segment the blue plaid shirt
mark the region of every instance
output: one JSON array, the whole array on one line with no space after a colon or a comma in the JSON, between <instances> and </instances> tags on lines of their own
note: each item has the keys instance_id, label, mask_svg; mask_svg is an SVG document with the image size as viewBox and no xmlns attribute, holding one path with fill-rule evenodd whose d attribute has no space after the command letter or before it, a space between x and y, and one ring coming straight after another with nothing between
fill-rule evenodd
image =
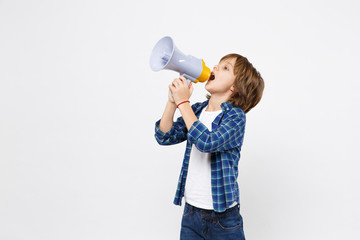
<instances>
[{"instance_id":1,"label":"blue plaid shirt","mask_svg":"<svg viewBox=\"0 0 360 240\"><path fill-rule=\"evenodd\" d=\"M162 132L159 128L160 120L155 123L155 138L160 145L170 145L179 143L187 140L187 144L182 167L179 179L177 190L175 195L174 204L180 205L184 194L186 180L191 150L193 144L197 147L199 151L204 152L211 153L211 178L213 207L216 212L223 212L232 204L236 201L240 204L239 197L239 188L237 183L238 171L238 164L245 131L246 115L240 108L233 107L230 102L225 102L221 104L222 111L215 119L212 123L212 131L210 132L205 125L198 120L192 125L189 132L182 117L180 117L173 124L171 130L166 133ZM201 103L197 103L191 106L198 119L201 112L208 104L208 100Z\"/></svg>"}]
</instances>

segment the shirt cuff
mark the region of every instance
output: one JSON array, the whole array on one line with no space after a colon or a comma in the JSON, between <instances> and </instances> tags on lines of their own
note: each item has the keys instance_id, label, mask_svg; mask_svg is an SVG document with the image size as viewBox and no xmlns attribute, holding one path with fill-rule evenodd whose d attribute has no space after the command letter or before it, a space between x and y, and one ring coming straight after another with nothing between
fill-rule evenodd
<instances>
[{"instance_id":1,"label":"shirt cuff","mask_svg":"<svg viewBox=\"0 0 360 240\"><path fill-rule=\"evenodd\" d=\"M190 128L188 132L188 141L190 141L190 143L195 144L200 136L208 129L201 121L197 120L197 121L193 123L193 124Z\"/></svg>"},{"instance_id":2,"label":"shirt cuff","mask_svg":"<svg viewBox=\"0 0 360 240\"><path fill-rule=\"evenodd\" d=\"M159 126L161 119L159 120L155 123L155 134L156 138L161 139L163 139L169 136L171 136L171 135L174 130L173 126L168 132L164 133L164 132L160 130Z\"/></svg>"}]
</instances>

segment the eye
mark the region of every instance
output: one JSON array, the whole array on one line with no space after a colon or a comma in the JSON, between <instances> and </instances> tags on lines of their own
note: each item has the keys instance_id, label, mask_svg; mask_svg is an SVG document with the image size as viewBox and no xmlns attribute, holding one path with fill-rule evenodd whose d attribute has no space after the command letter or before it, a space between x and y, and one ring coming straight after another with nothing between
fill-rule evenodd
<instances>
[{"instance_id":1,"label":"eye","mask_svg":"<svg viewBox=\"0 0 360 240\"><path fill-rule=\"evenodd\" d=\"M228 70L230 69L226 66L225 65L224 70Z\"/></svg>"}]
</instances>

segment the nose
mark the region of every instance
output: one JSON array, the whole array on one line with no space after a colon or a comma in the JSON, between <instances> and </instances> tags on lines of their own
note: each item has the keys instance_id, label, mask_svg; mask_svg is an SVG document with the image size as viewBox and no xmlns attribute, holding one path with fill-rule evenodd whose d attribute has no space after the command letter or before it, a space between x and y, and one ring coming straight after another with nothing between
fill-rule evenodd
<instances>
[{"instance_id":1,"label":"nose","mask_svg":"<svg viewBox=\"0 0 360 240\"><path fill-rule=\"evenodd\" d=\"M217 70L215 71L217 71L218 69L218 65L216 65L213 67L213 71Z\"/></svg>"}]
</instances>

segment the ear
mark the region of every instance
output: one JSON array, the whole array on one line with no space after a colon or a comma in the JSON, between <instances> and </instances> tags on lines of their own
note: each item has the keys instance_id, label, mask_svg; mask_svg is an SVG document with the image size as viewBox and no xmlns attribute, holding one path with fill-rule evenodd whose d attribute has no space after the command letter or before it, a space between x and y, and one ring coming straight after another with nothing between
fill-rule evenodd
<instances>
[{"instance_id":1,"label":"ear","mask_svg":"<svg viewBox=\"0 0 360 240\"><path fill-rule=\"evenodd\" d=\"M234 90L234 86L233 84L230 88L230 91L233 92L234 92L235 88Z\"/></svg>"}]
</instances>

